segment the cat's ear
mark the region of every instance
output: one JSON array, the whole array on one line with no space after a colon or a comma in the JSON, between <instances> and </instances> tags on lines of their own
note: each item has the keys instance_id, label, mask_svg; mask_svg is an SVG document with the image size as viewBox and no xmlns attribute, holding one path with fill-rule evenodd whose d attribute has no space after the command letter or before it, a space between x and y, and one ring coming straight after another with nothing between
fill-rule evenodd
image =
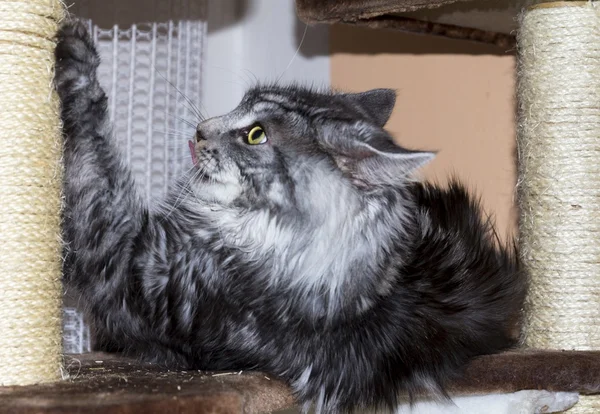
<instances>
[{"instance_id":1,"label":"cat's ear","mask_svg":"<svg viewBox=\"0 0 600 414\"><path fill-rule=\"evenodd\" d=\"M346 99L354 105L359 106L372 120L377 126L382 127L387 123L392 113L396 100L396 92L391 89L374 89L360 93L351 93L343 94L344 98Z\"/></svg>"},{"instance_id":2,"label":"cat's ear","mask_svg":"<svg viewBox=\"0 0 600 414\"><path fill-rule=\"evenodd\" d=\"M383 133L373 134L366 140L345 140L338 143L334 156L341 168L349 173L358 181L370 185L394 185L404 182L412 176L415 170L430 162L436 156L435 152L409 150L394 143L388 134Z\"/></svg>"}]
</instances>

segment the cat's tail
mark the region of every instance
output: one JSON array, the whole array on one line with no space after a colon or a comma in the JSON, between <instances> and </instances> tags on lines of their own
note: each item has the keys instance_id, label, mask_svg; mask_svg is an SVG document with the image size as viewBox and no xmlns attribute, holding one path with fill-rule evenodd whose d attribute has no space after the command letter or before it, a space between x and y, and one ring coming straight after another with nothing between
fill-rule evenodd
<instances>
[{"instance_id":1,"label":"cat's tail","mask_svg":"<svg viewBox=\"0 0 600 414\"><path fill-rule=\"evenodd\" d=\"M503 242L499 236L492 216L485 213L479 200L475 198L456 180L451 180L447 188L441 188L427 184L420 184L415 188L419 210L417 219L420 232L410 268L417 274L419 269L425 269L427 273L422 275L421 287L433 303L437 303L448 315L456 314L464 332L470 332L474 341L473 351L484 353L494 352L518 341L523 307L528 281L519 263L516 241L509 236ZM447 317L448 322L454 318Z\"/></svg>"},{"instance_id":2,"label":"cat's tail","mask_svg":"<svg viewBox=\"0 0 600 414\"><path fill-rule=\"evenodd\" d=\"M425 382L429 377L441 390L453 378L460 375L466 364L476 356L496 353L518 345L528 280L519 263L515 241L510 238L505 243L499 237L492 217L485 214L480 202L454 179L446 188L425 184L417 184L414 189L418 207L416 240L412 254L403 272L402 284L415 298L415 306L422 322L422 350L413 356L426 361L418 368Z\"/></svg>"}]
</instances>

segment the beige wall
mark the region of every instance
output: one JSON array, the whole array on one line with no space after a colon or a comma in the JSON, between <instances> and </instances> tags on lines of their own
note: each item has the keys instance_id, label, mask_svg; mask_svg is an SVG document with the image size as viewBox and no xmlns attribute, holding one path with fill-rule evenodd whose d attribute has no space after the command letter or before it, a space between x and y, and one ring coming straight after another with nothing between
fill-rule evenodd
<instances>
[{"instance_id":1,"label":"beige wall","mask_svg":"<svg viewBox=\"0 0 600 414\"><path fill-rule=\"evenodd\" d=\"M438 156L423 172L425 178L445 183L453 173L481 195L486 211L495 214L501 236L514 229L515 215L513 200L515 178L514 57L494 47L440 38L411 35L390 31L366 29L348 26L334 26L330 35L331 59L331 82L334 87L349 90L359 91L377 87L390 87L398 90L398 99L396 108L387 127L397 138L399 143L409 148L439 150Z\"/></svg>"}]
</instances>

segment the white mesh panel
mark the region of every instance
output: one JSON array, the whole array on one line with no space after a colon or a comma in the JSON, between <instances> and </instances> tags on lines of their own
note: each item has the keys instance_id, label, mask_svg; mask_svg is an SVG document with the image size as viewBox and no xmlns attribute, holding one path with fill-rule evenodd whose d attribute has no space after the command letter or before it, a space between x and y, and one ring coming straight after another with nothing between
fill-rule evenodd
<instances>
[{"instance_id":1,"label":"white mesh panel","mask_svg":"<svg viewBox=\"0 0 600 414\"><path fill-rule=\"evenodd\" d=\"M191 138L197 118L184 95L196 105L200 104L201 59L204 22L175 21L165 23L135 24L126 29L115 28L109 29L93 28L99 52L103 59L99 72L100 83L109 93L109 105L117 139L130 165L137 181L144 188L149 199L162 196L172 178L181 174L182 168L192 167L185 138Z\"/></svg>"},{"instance_id":2,"label":"white mesh panel","mask_svg":"<svg viewBox=\"0 0 600 414\"><path fill-rule=\"evenodd\" d=\"M90 349L90 332L89 328L85 323L83 316L76 308L66 307L63 311L63 349L65 353L79 353L88 352Z\"/></svg>"},{"instance_id":3,"label":"white mesh panel","mask_svg":"<svg viewBox=\"0 0 600 414\"><path fill-rule=\"evenodd\" d=\"M109 108L116 138L140 188L149 201L163 196L171 181L192 165L186 141L192 137L198 119L192 106L201 106L201 88L202 58L206 33L206 0L152 0L78 0L69 11L81 17L91 19L90 28L102 59L98 79L109 95ZM80 333L88 328L75 322L81 314L69 306L65 311L64 333L63 337L65 352L89 352L89 341Z\"/></svg>"}]
</instances>

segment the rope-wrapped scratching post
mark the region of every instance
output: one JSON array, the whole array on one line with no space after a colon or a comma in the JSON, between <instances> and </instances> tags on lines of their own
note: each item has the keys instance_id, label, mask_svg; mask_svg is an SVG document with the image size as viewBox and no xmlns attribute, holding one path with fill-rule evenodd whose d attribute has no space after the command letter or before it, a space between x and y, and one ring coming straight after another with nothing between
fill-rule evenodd
<instances>
[{"instance_id":1,"label":"rope-wrapped scratching post","mask_svg":"<svg viewBox=\"0 0 600 414\"><path fill-rule=\"evenodd\" d=\"M64 10L60 0L1 0L0 5L0 385L23 385L60 379L61 365L61 305L62 289L60 281L61 271L60 218L62 176L61 161L62 150L58 99L53 91L54 38Z\"/></svg>"},{"instance_id":2,"label":"rope-wrapped scratching post","mask_svg":"<svg viewBox=\"0 0 600 414\"><path fill-rule=\"evenodd\" d=\"M589 350L600 349L600 5L592 2L555 2L533 6L522 14L518 43L518 78L519 121L518 130L520 229L520 249L524 265L530 277L530 291L527 302L526 345L537 348ZM600 397L582 397L579 404L571 412L600 412Z\"/></svg>"}]
</instances>

